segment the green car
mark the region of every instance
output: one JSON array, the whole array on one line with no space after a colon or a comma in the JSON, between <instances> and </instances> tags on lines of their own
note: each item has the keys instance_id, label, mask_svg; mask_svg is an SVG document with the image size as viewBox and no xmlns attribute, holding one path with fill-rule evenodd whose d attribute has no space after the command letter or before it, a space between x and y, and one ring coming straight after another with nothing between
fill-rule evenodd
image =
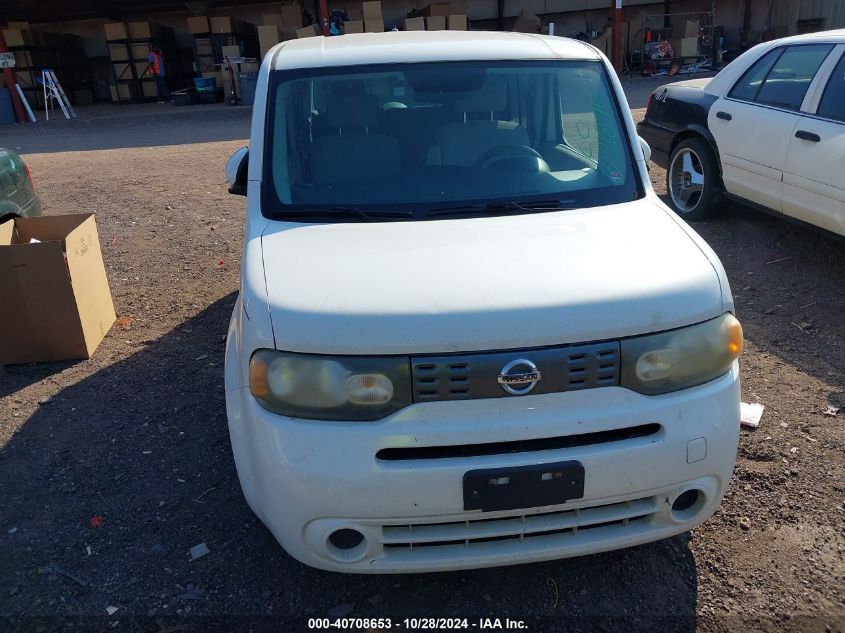
<instances>
[{"instance_id":1,"label":"green car","mask_svg":"<svg viewBox=\"0 0 845 633\"><path fill-rule=\"evenodd\" d=\"M42 212L42 202L35 192L29 169L17 153L11 150L0 148L0 223L15 217L27 217L40 216Z\"/></svg>"}]
</instances>

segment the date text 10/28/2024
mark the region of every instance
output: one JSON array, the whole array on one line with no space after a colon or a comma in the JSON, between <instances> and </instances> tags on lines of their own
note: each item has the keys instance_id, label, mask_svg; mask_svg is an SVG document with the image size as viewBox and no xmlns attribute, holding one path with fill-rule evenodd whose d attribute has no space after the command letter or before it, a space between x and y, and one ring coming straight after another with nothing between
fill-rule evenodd
<instances>
[{"instance_id":1,"label":"date text 10/28/2024","mask_svg":"<svg viewBox=\"0 0 845 633\"><path fill-rule=\"evenodd\" d=\"M506 618L485 617L477 619L459 618L405 618L398 620L387 618L309 618L307 627L311 630L385 631L398 630L431 630L435 631L452 630L475 630L482 631L505 630L528 630L528 626L523 620Z\"/></svg>"}]
</instances>

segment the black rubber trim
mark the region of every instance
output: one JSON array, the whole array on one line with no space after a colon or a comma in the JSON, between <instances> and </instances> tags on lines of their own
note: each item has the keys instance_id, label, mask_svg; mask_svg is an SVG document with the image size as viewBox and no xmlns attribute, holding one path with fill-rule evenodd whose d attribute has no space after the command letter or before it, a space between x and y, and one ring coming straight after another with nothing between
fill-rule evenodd
<instances>
[{"instance_id":1,"label":"black rubber trim","mask_svg":"<svg viewBox=\"0 0 845 633\"><path fill-rule=\"evenodd\" d=\"M558 437L490 443L444 446L389 448L381 449L376 455L377 459L387 461L397 461L427 459L447 459L541 451L580 447L646 437L660 433L662 426L656 422L627 428Z\"/></svg>"}]
</instances>

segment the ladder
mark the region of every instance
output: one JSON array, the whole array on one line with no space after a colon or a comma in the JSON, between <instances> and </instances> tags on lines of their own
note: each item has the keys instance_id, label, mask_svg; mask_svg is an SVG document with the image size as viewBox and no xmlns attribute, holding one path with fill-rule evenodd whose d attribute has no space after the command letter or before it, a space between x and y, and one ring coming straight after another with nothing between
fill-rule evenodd
<instances>
[{"instance_id":1,"label":"ladder","mask_svg":"<svg viewBox=\"0 0 845 633\"><path fill-rule=\"evenodd\" d=\"M54 109L54 101L58 103L66 119L78 118L54 72L49 69L42 70L42 81L44 92L46 121L50 119L50 111Z\"/></svg>"}]
</instances>

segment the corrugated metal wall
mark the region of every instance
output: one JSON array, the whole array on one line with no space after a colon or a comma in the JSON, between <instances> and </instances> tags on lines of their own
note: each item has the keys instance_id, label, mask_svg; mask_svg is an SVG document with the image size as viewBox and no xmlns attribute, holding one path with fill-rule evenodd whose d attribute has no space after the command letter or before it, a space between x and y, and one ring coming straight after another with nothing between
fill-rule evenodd
<instances>
[{"instance_id":1,"label":"corrugated metal wall","mask_svg":"<svg viewBox=\"0 0 845 633\"><path fill-rule=\"evenodd\" d=\"M787 26L789 34L797 33L796 25L797 21L804 19L825 18L825 30L845 28L845 0L773 0L770 25L774 27L781 26Z\"/></svg>"}]
</instances>

